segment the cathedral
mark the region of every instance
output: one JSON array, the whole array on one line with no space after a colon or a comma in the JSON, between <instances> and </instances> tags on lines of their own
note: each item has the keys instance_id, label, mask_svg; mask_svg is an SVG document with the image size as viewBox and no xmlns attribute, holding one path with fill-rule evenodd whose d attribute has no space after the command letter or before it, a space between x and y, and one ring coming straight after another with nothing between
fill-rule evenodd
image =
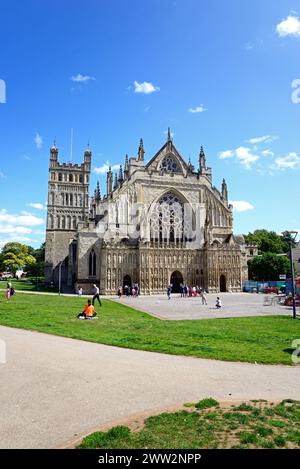
<instances>
[{"instance_id":1,"label":"cathedral","mask_svg":"<svg viewBox=\"0 0 300 469\"><path fill-rule=\"evenodd\" d=\"M243 236L233 234L233 208L228 202L227 184L223 178L221 190L212 185L212 170L207 165L205 152L201 146L197 168L185 160L175 146L169 129L166 144L146 163L143 140L141 138L136 157L127 157L115 175L109 167L106 180L106 195L101 195L99 181L93 193L90 197L91 149L87 147L82 164L60 163L58 157L58 149L54 143L50 150L45 275L47 283L56 285L60 282L63 288L76 291L80 287L86 292L91 292L93 284L99 285L101 294L115 294L119 286L139 284L140 294L152 294L164 292L171 283L173 292L178 292L181 283L203 288L210 292L230 292L241 291L243 281L248 278L247 261L250 247L245 245Z\"/></svg>"}]
</instances>

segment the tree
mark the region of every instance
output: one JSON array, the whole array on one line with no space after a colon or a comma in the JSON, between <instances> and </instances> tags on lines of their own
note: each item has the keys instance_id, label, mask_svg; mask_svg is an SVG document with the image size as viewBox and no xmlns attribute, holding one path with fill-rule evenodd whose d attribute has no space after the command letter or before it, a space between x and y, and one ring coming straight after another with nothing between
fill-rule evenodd
<instances>
[{"instance_id":1,"label":"tree","mask_svg":"<svg viewBox=\"0 0 300 469\"><path fill-rule=\"evenodd\" d=\"M283 235L278 235L276 232L263 229L258 229L252 233L248 233L248 235L244 235L245 240L247 244L252 244L257 245L259 254L270 252L279 254L288 252L289 248L289 245L285 236Z\"/></svg>"},{"instance_id":2,"label":"tree","mask_svg":"<svg viewBox=\"0 0 300 469\"><path fill-rule=\"evenodd\" d=\"M279 280L279 274L289 274L290 270L290 264L289 260L286 256L282 256L272 253L268 252L254 258L248 261L249 271L249 277L254 280L260 281Z\"/></svg>"},{"instance_id":3,"label":"tree","mask_svg":"<svg viewBox=\"0 0 300 469\"><path fill-rule=\"evenodd\" d=\"M44 276L45 258L45 243L43 243L40 247L40 248L33 250L32 254L36 261L34 264L32 264L26 265L25 269L29 276L34 277L40 277Z\"/></svg>"},{"instance_id":4,"label":"tree","mask_svg":"<svg viewBox=\"0 0 300 469\"><path fill-rule=\"evenodd\" d=\"M20 243L14 242L6 243L2 249L1 258L1 263L3 270L9 270L14 276L18 269L24 268L26 266L35 264L36 260L32 253L34 251L32 247Z\"/></svg>"}]
</instances>

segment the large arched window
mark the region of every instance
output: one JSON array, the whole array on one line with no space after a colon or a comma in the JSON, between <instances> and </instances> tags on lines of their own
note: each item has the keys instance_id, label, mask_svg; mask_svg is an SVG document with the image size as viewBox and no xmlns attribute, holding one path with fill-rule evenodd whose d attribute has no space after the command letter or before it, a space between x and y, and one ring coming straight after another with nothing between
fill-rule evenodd
<instances>
[{"instance_id":1,"label":"large arched window","mask_svg":"<svg viewBox=\"0 0 300 469\"><path fill-rule=\"evenodd\" d=\"M169 173L177 173L181 171L180 167L177 161L170 155L167 155L163 160L160 167L161 171Z\"/></svg>"},{"instance_id":2,"label":"large arched window","mask_svg":"<svg viewBox=\"0 0 300 469\"><path fill-rule=\"evenodd\" d=\"M89 255L89 276L93 276L92 277L96 276L96 254L93 248Z\"/></svg>"},{"instance_id":3,"label":"large arched window","mask_svg":"<svg viewBox=\"0 0 300 469\"><path fill-rule=\"evenodd\" d=\"M166 192L159 200L154 207L151 214L151 240L158 240L168 242L183 241L184 237L184 204L177 195L172 192Z\"/></svg>"}]
</instances>

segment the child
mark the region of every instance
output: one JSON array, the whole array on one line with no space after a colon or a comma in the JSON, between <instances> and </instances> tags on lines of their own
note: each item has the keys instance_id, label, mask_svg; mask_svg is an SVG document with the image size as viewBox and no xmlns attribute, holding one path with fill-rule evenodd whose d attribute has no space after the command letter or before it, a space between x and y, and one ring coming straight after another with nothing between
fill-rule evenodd
<instances>
[{"instance_id":1,"label":"child","mask_svg":"<svg viewBox=\"0 0 300 469\"><path fill-rule=\"evenodd\" d=\"M220 299L218 296L216 302L216 307L219 308L221 308L222 304Z\"/></svg>"},{"instance_id":2,"label":"child","mask_svg":"<svg viewBox=\"0 0 300 469\"><path fill-rule=\"evenodd\" d=\"M6 292L6 302L9 303L11 294L11 288L8 286L7 285Z\"/></svg>"}]
</instances>

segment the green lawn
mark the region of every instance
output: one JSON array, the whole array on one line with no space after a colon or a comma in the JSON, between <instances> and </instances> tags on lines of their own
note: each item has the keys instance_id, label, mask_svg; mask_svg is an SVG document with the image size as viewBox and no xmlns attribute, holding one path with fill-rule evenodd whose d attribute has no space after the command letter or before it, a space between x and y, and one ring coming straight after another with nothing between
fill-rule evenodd
<instances>
[{"instance_id":1,"label":"green lawn","mask_svg":"<svg viewBox=\"0 0 300 469\"><path fill-rule=\"evenodd\" d=\"M265 401L253 401L236 406L224 407L219 406L217 402L212 399L205 399L196 404L186 404L187 409L170 413L164 413L147 419L141 429L132 432L128 426L116 426L105 432L96 432L84 438L78 448L87 449L93 448L110 449L142 449L146 448L153 449L179 449L218 448L245 449L250 448L300 448L300 401L284 400L280 404L274 405Z\"/></svg>"},{"instance_id":2,"label":"green lawn","mask_svg":"<svg viewBox=\"0 0 300 469\"><path fill-rule=\"evenodd\" d=\"M95 342L129 348L181 355L210 358L221 360L291 365L291 342L300 337L300 321L284 316L254 317L182 321L163 321L113 301L104 299L102 308L96 307L100 315L99 320L89 321L77 320L75 316L83 308L86 300L82 298L23 294L19 292L11 300L9 304L5 303L4 291L0 298L0 324Z\"/></svg>"},{"instance_id":3,"label":"green lawn","mask_svg":"<svg viewBox=\"0 0 300 469\"><path fill-rule=\"evenodd\" d=\"M11 279L3 281L0 280L0 290L5 290L7 286L7 282L10 280L15 290L24 291L36 291L49 292L51 293L56 292L59 290L55 287L51 288L52 287L46 286L42 283L44 282L39 282L37 286L36 281L33 277L33 279L23 279L19 280L15 279Z\"/></svg>"}]
</instances>

